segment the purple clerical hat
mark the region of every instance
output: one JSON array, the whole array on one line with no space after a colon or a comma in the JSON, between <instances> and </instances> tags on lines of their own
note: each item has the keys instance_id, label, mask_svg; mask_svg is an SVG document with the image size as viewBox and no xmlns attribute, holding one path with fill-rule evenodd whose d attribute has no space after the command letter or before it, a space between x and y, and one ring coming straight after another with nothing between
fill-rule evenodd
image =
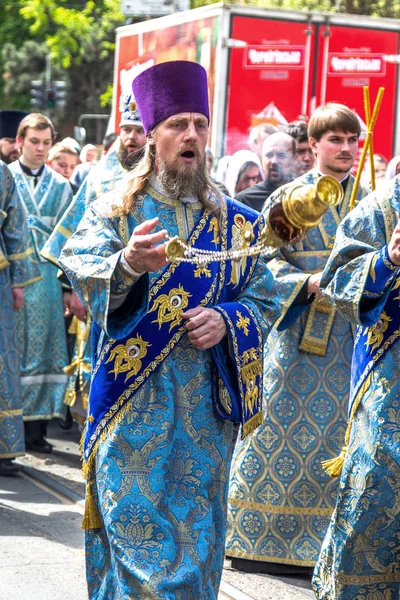
<instances>
[{"instance_id":1,"label":"purple clerical hat","mask_svg":"<svg viewBox=\"0 0 400 600\"><path fill-rule=\"evenodd\" d=\"M198 63L186 61L172 61L155 65L140 73L133 81L132 88L146 135L158 124L165 119L176 114L186 112L194 112L203 114L209 119L207 76L205 69Z\"/></svg>"}]
</instances>

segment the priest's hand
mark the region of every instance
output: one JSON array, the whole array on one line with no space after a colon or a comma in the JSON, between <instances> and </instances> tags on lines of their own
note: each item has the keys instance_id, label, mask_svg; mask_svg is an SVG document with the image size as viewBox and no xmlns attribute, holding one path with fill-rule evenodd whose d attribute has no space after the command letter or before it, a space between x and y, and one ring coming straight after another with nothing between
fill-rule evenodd
<instances>
[{"instance_id":1,"label":"priest's hand","mask_svg":"<svg viewBox=\"0 0 400 600\"><path fill-rule=\"evenodd\" d=\"M226 327L224 319L220 313L213 309L198 306L183 313L182 318L187 320L186 327L190 341L194 347L200 350L206 350L218 344L222 339L226 333Z\"/></svg>"},{"instance_id":2,"label":"priest's hand","mask_svg":"<svg viewBox=\"0 0 400 600\"><path fill-rule=\"evenodd\" d=\"M400 223L398 223L395 228L392 235L391 239L388 245L388 252L390 260L396 265L400 266Z\"/></svg>"},{"instance_id":3,"label":"priest's hand","mask_svg":"<svg viewBox=\"0 0 400 600\"><path fill-rule=\"evenodd\" d=\"M128 243L124 253L125 258L129 265L136 273L153 272L157 271L166 264L166 254L165 252L166 244L160 243L164 241L167 234L166 230L162 230L156 233L150 233L160 220L157 217L150 220L146 220L135 228Z\"/></svg>"},{"instance_id":4,"label":"priest's hand","mask_svg":"<svg viewBox=\"0 0 400 600\"><path fill-rule=\"evenodd\" d=\"M20 310L24 304L24 289L22 288L13 288L12 290L13 306L13 310L16 311Z\"/></svg>"},{"instance_id":5,"label":"priest's hand","mask_svg":"<svg viewBox=\"0 0 400 600\"><path fill-rule=\"evenodd\" d=\"M310 276L308 280L308 294L321 294L320 287L320 282L322 274L322 272L318 272Z\"/></svg>"}]
</instances>

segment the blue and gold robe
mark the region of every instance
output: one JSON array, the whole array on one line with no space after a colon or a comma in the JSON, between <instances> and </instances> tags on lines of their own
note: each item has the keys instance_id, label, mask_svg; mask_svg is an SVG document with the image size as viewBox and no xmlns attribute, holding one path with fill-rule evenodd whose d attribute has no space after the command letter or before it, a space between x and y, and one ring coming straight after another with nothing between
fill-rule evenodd
<instances>
[{"instance_id":1,"label":"blue and gold robe","mask_svg":"<svg viewBox=\"0 0 400 600\"><path fill-rule=\"evenodd\" d=\"M61 252L66 242L76 230L87 207L97 198L112 190L127 172L122 166L118 158L119 142L119 137L114 143L107 154L92 168L77 192L68 208L58 223L41 251L41 255L55 265L59 266L58 261ZM90 332L90 321L83 323L75 318L71 324L70 332L76 335L74 354L72 361L66 369L69 379L64 401L71 408L71 412L74 418L81 422L86 411L90 385L90 363L91 359Z\"/></svg>"},{"instance_id":2,"label":"blue and gold robe","mask_svg":"<svg viewBox=\"0 0 400 600\"><path fill-rule=\"evenodd\" d=\"M23 208L32 244L37 257L41 280L28 287L23 308L17 313L18 341L22 354L21 377L23 396L23 410L24 420L48 420L54 417L64 417L65 409L63 402L68 379L63 369L68 362L62 294L61 285L57 277L57 268L41 257L40 252L56 224L72 199L72 190L68 181L49 167L45 165L35 188L33 178L23 173L18 160L10 165L15 182L20 202Z\"/></svg>"},{"instance_id":3,"label":"blue and gold robe","mask_svg":"<svg viewBox=\"0 0 400 600\"><path fill-rule=\"evenodd\" d=\"M212 248L223 240L230 248L237 233L230 221L234 214L238 226L257 219L258 214L229 200L229 209L223 212L222 226L216 217L207 216L198 202L185 204L172 200L148 185L143 193L137 194L135 206L127 217L111 216L108 196L91 204L76 233L67 242L59 261L82 300L89 306L97 329L92 383L84 453L84 464L92 459L88 475L100 516L99 528L86 532L87 577L90 599L148 598L167 599L198 598L216 600L223 564L226 523L226 498L232 443L232 423L217 416L212 400L217 385L222 398L227 389L217 375L212 354L223 348L221 362L228 361L227 345L223 342L210 351L199 351L190 344L180 314L206 287L210 289L201 304L214 307L223 314L241 314L227 320L232 353L236 353L238 344L246 343L249 331L258 331L257 353L261 388L263 338L267 335L280 310L271 275L261 259L209 265L185 265L190 271L173 290L161 294L172 277L181 277L181 266L170 265L158 272L144 275L134 282L120 266L119 258L136 225L157 215L160 220L159 229L166 228L169 234L196 240L197 233L210 235ZM95 385L98 372L107 362L106 376L127 372L125 361L134 369L127 374L123 394L114 402L112 386ZM143 373L141 363L160 341L172 334L171 342ZM116 346L116 341L131 335L146 317L157 331L151 340L147 331ZM111 294L128 292L127 301L109 316L108 309ZM112 404L103 418L98 414L104 403ZM236 300L231 304L222 301L228 293ZM125 360L116 362L126 349ZM93 454L92 443L97 444L97 452ZM182 307L174 313L172 306Z\"/></svg>"},{"instance_id":4,"label":"blue and gold robe","mask_svg":"<svg viewBox=\"0 0 400 600\"><path fill-rule=\"evenodd\" d=\"M340 481L337 501L314 573L313 588L319 600L398 600L400 596L399 540L400 536L400 446L400 328L399 303L400 269L389 260L387 249L392 233L400 218L400 181L398 177L387 186L370 195L353 210L339 227L334 248L325 269L321 284L326 294L334 303L338 312L357 329L352 367L352 390L350 399L349 412L354 412L349 442Z\"/></svg>"},{"instance_id":5,"label":"blue and gold robe","mask_svg":"<svg viewBox=\"0 0 400 600\"><path fill-rule=\"evenodd\" d=\"M320 225L309 232L303 241L277 250L271 249L264 255L282 299L283 308L281 317L268 338L265 350L264 383L265 420L255 435L237 444L232 467L228 506L227 556L253 560L304 566L314 565L333 510L338 486L322 469L321 461L335 455L341 449L346 423L353 335L351 327L343 318L317 299L309 305L305 289L305 300L300 305L296 300L310 274L322 271L328 258L339 223L348 210L354 179L350 176L343 201L339 207L329 208ZM312 170L288 185L280 188L270 196L263 213L280 200L284 191L290 186L314 183L321 174L316 170ZM361 188L357 195L358 201L367 193Z\"/></svg>"},{"instance_id":6,"label":"blue and gold robe","mask_svg":"<svg viewBox=\"0 0 400 600\"><path fill-rule=\"evenodd\" d=\"M29 239L25 221L25 216L19 201L14 182L10 171L4 163L0 160L0 459L13 458L24 453L24 434L22 414L22 398L20 376L20 357L17 339L16 314L13 309L12 288L22 288L40 279L39 271L33 260L33 249L29 244Z\"/></svg>"}]
</instances>

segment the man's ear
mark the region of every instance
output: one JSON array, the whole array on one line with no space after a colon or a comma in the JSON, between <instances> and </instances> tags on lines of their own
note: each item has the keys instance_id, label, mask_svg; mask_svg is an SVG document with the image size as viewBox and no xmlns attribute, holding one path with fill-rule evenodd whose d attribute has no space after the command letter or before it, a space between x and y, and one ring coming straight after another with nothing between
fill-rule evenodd
<instances>
[{"instance_id":1,"label":"man's ear","mask_svg":"<svg viewBox=\"0 0 400 600\"><path fill-rule=\"evenodd\" d=\"M315 155L317 152L317 145L318 143L316 139L312 137L310 137L309 140L309 144L311 148Z\"/></svg>"},{"instance_id":2,"label":"man's ear","mask_svg":"<svg viewBox=\"0 0 400 600\"><path fill-rule=\"evenodd\" d=\"M149 135L148 133L147 138L149 145L153 145L155 144L155 140L154 137L153 132L149 132Z\"/></svg>"}]
</instances>

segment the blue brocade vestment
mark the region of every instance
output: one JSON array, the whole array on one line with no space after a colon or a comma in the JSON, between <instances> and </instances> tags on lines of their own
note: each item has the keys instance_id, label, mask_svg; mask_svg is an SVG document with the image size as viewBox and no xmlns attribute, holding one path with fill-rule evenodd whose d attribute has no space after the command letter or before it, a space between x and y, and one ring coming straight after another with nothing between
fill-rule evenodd
<instances>
[{"instance_id":1,"label":"blue brocade vestment","mask_svg":"<svg viewBox=\"0 0 400 600\"><path fill-rule=\"evenodd\" d=\"M41 280L28 287L26 292L24 307L17 313L18 341L22 356L21 374L24 420L48 420L54 417L64 417L65 409L63 402L67 383L67 377L63 370L68 362L61 283L57 277L57 268L40 257L40 252L56 224L72 199L72 189L67 180L46 165L34 187L33 178L23 173L18 160L10 165L15 182L20 202L23 208L32 243L37 257Z\"/></svg>"},{"instance_id":2,"label":"blue brocade vestment","mask_svg":"<svg viewBox=\"0 0 400 600\"><path fill-rule=\"evenodd\" d=\"M17 335L16 314L13 309L12 288L22 288L40 279L39 271L33 260L33 249L29 244L29 239L25 221L25 216L19 201L14 182L10 171L4 163L0 160L0 459L13 458L24 453L24 433L22 415L22 398L20 376L20 350L17 343Z\"/></svg>"},{"instance_id":3,"label":"blue brocade vestment","mask_svg":"<svg viewBox=\"0 0 400 600\"><path fill-rule=\"evenodd\" d=\"M54 264L59 266L58 259L66 242L76 230L87 207L97 198L112 190L127 172L122 166L119 160L118 155L120 141L118 137L107 154L94 166L90 170L87 176L74 197L71 203L54 229L41 251L41 255ZM90 341L91 333L91 324L90 319L84 323L75 318L70 328L71 333L75 334L76 339L73 359L67 370L70 375L64 402L71 407L71 412L74 418L81 422L86 418L87 402L90 386L90 371L91 349ZM77 403L77 392L80 397Z\"/></svg>"},{"instance_id":4,"label":"blue brocade vestment","mask_svg":"<svg viewBox=\"0 0 400 600\"><path fill-rule=\"evenodd\" d=\"M128 350L125 360L132 355L132 372L126 374L126 393L134 389L121 411L110 422L106 417L97 424L102 433L99 439L90 476L103 526L86 532L87 576L90 600L142 599L147 598L175 600L216 600L221 576L224 553L227 487L232 445L232 423L218 417L213 407L212 396L217 377L211 352L196 350L185 334L170 346L166 358L154 361L148 375L137 388L141 375L135 376L146 353L152 351L158 340L139 336L115 347L115 352L106 363L117 378L126 363L110 362L111 358ZM141 315L154 312L154 323L159 323L160 336L175 330L182 327L181 312L173 313L172 308L208 284L216 291L216 306L239 276L243 277L252 262L247 281L237 292L234 305L251 311L252 319L246 320L244 314L235 319L237 336L246 341L246 332L254 325L266 337L277 316L280 305L275 295L272 276L261 259L217 265L215 279L207 267L193 265L191 278L181 280L172 293L159 296L158 315L150 296L157 280L162 286L171 266L133 281L120 266L119 258L135 226L144 220L159 216L159 228L185 239L200 225L205 213L198 202L185 204L172 200L149 187L143 193L137 194L135 205L127 217L112 216L110 195L93 203L86 213L77 231L65 246L60 262L77 292L90 308L94 322L104 330L96 339L94 377L111 342L109 336L117 340L131 335ZM227 238L229 247L238 231L226 225L226 215L240 212L239 225L257 218L258 214L229 200L221 230L218 234L218 218L210 221L215 230L215 240L221 235ZM96 388L93 382L89 403L88 432L102 404L109 403L108 393ZM123 293L129 290L128 299L115 313L108 314L109 293ZM220 304L219 309L229 311L229 304ZM118 410L118 403L113 403L108 412ZM86 434L86 449L92 442ZM169 297L172 304L164 304Z\"/></svg>"},{"instance_id":5,"label":"blue brocade vestment","mask_svg":"<svg viewBox=\"0 0 400 600\"><path fill-rule=\"evenodd\" d=\"M265 350L264 377L264 397L266 416L263 424L254 435L237 444L232 466L228 505L227 555L238 558L292 565L314 566L336 500L337 484L322 469L321 462L338 454L343 444L350 383L350 368L353 340L352 327L337 313L316 299L310 304L306 300L300 304L295 300L311 274L322 271L329 255L338 225L348 209L355 178L349 176L344 198L340 206L328 209L319 226L309 231L305 239L292 246L275 250L271 247L265 257L282 299L283 308L281 317L268 339ZM315 183L321 174L315 169L293 182L278 189L268 200L264 211L280 201L285 190L292 186ZM364 196L365 190L358 190L357 200Z\"/></svg>"},{"instance_id":6,"label":"blue brocade vestment","mask_svg":"<svg viewBox=\"0 0 400 600\"><path fill-rule=\"evenodd\" d=\"M400 600L400 572L399 551L400 529L400 369L400 294L400 268L389 261L387 249L392 233L400 218L400 184L398 176L394 181L366 198L348 216L339 227L335 245L321 281L326 293L344 318L357 326L352 368L352 395L350 408L356 408L348 447L340 481L337 502L314 573L312 586L319 600Z\"/></svg>"}]
</instances>

